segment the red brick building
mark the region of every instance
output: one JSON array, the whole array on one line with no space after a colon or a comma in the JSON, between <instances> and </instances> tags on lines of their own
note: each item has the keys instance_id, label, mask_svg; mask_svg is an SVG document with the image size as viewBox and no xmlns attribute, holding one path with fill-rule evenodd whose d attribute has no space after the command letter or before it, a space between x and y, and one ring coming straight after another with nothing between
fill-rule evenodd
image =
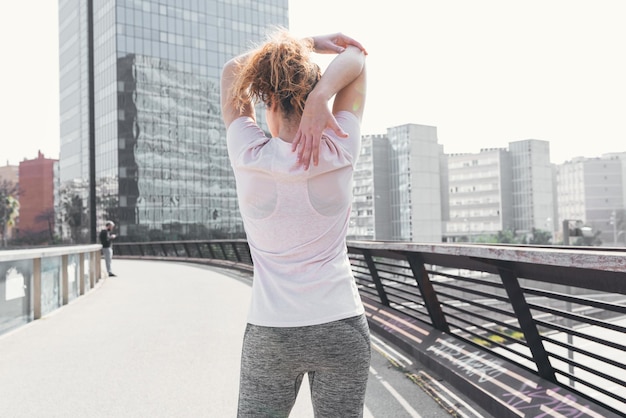
<instances>
[{"instance_id":1,"label":"red brick building","mask_svg":"<svg viewBox=\"0 0 626 418\"><path fill-rule=\"evenodd\" d=\"M43 154L39 151L37 159L25 160L19 163L19 187L20 193L19 197L20 207L20 212L18 226L21 235L32 233L53 233L55 229L54 221L55 185L55 173L58 160L54 159L45 158Z\"/></svg>"}]
</instances>

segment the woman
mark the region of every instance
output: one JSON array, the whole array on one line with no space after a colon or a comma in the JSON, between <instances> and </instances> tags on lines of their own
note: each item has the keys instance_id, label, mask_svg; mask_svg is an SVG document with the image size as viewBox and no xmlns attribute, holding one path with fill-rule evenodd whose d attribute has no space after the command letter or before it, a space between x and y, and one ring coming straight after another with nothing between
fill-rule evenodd
<instances>
[{"instance_id":1,"label":"woman","mask_svg":"<svg viewBox=\"0 0 626 418\"><path fill-rule=\"evenodd\" d=\"M258 48L231 60L224 66L221 86L223 119L227 129L228 152L235 175L240 208L254 264L254 276L250 309L243 343L238 413L240 417L287 417L294 404L304 373L308 374L315 417L362 417L370 358L369 332L362 304L352 274L345 243L352 198L352 175L360 145L360 126L365 98L365 51L358 42L342 34L325 35L299 40L280 29ZM262 101L272 138L268 138L256 123L254 105ZM311 52L337 54L322 76L318 66L311 61ZM334 97L331 114L328 102Z\"/></svg>"}]
</instances>

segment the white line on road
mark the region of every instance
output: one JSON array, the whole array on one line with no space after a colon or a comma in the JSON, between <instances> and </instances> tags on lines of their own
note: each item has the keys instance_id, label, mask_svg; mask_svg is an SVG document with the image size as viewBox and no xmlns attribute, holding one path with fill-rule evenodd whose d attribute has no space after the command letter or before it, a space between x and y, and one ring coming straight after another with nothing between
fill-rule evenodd
<instances>
[{"instance_id":1,"label":"white line on road","mask_svg":"<svg viewBox=\"0 0 626 418\"><path fill-rule=\"evenodd\" d=\"M382 376L378 374L374 368L370 366L370 373L376 377L382 385L398 402L407 412L411 417L416 418L422 418L420 414L414 409L411 406L389 383L384 380Z\"/></svg>"},{"instance_id":2,"label":"white line on road","mask_svg":"<svg viewBox=\"0 0 626 418\"><path fill-rule=\"evenodd\" d=\"M379 338L373 335L371 336L372 344L373 348L375 349L385 357L392 360L402 367L412 366L413 362L410 359L402 354L396 350Z\"/></svg>"}]
</instances>

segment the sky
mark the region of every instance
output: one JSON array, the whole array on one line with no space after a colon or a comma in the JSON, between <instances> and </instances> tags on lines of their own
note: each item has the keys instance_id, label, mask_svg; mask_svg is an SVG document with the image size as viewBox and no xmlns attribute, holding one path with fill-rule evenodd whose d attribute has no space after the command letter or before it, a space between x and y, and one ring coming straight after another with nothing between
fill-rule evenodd
<instances>
[{"instance_id":1,"label":"sky","mask_svg":"<svg viewBox=\"0 0 626 418\"><path fill-rule=\"evenodd\" d=\"M435 126L439 142L446 153L479 152L481 148L507 147L509 142L527 139L550 141L551 162L559 164L578 156L595 157L611 152L626 152L626 1L622 0L436 0L386 0L382 3L359 0L289 0L290 30L301 36L342 32L362 42L368 51L368 89L362 134L384 134L387 128L410 123ZM57 0L6 1L0 14L0 84L0 167L36 157L39 150L48 158L59 158L58 86L58 27ZM323 56L319 61L323 66L328 58Z\"/></svg>"}]
</instances>

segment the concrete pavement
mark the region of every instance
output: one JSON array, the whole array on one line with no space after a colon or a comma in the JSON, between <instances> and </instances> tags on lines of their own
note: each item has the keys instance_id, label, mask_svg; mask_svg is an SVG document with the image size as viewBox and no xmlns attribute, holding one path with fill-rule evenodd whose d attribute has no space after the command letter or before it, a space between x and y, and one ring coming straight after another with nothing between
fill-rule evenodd
<instances>
[{"instance_id":1,"label":"concrete pavement","mask_svg":"<svg viewBox=\"0 0 626 418\"><path fill-rule=\"evenodd\" d=\"M244 274L198 265L167 262L114 260L114 271L118 276L102 280L87 294L48 316L0 336L0 418L40 417L236 417L240 350L250 292L250 279ZM365 417L445 417L449 415L417 386L404 377L403 373L390 367L388 362L375 350L372 364L375 369L369 383ZM299 418L313 417L305 378L298 400L291 416ZM403 388L389 390L391 380Z\"/></svg>"}]
</instances>

